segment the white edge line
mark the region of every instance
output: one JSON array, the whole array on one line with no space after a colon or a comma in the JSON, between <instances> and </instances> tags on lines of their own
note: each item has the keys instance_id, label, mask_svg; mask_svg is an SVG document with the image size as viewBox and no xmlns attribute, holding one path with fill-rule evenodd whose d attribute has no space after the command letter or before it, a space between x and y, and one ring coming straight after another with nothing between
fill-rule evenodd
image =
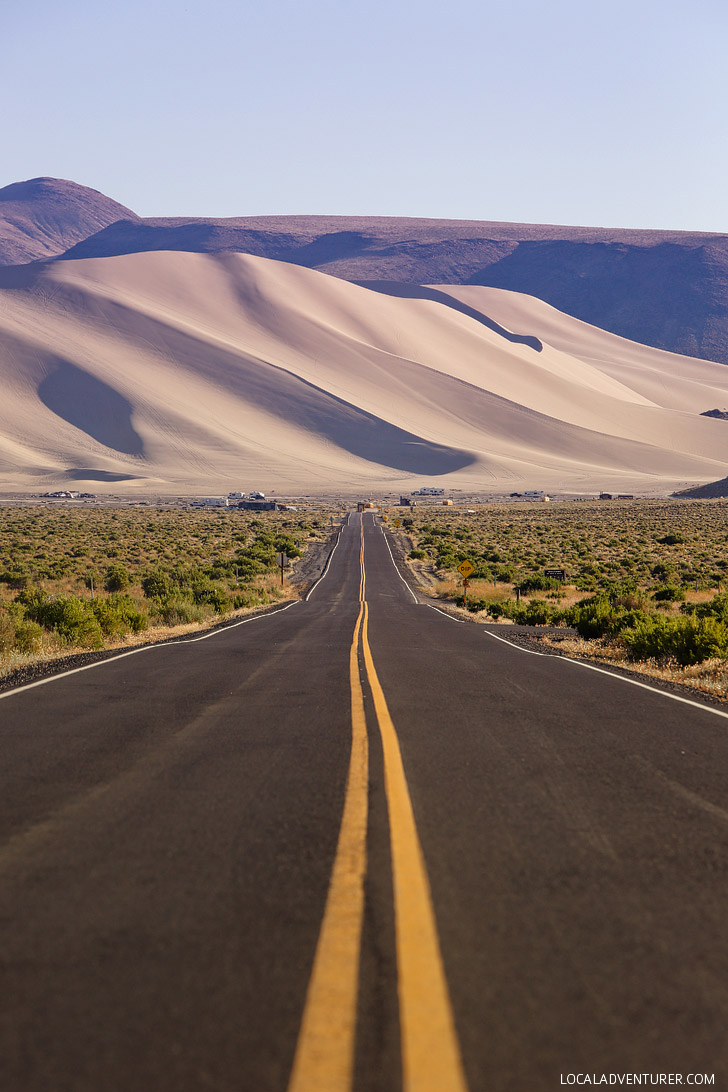
<instances>
[{"instance_id":1,"label":"white edge line","mask_svg":"<svg viewBox=\"0 0 728 1092\"><path fill-rule=\"evenodd\" d=\"M138 647L77 668L55 674L39 680L0 693L0 701L37 687L95 668L115 663L120 659L140 653L169 647L195 643L220 635L240 626L251 622L264 620L284 611L298 604L302 600L296 600L271 611L238 621L194 638L178 638L174 640L163 641Z\"/></svg>"},{"instance_id":2,"label":"white edge line","mask_svg":"<svg viewBox=\"0 0 728 1092\"><path fill-rule=\"evenodd\" d=\"M395 561L386 535L383 526L379 527L390 555L395 571L410 593L415 603L419 603L419 600L414 592L399 570Z\"/></svg>"},{"instance_id":3,"label":"white edge line","mask_svg":"<svg viewBox=\"0 0 728 1092\"><path fill-rule=\"evenodd\" d=\"M524 648L507 639L487 630L483 630L485 635L507 645L518 652L541 657L556 661L566 661L576 666L602 674L614 680L633 685L669 699L694 707L728 720L728 712L706 703L701 702L674 694L655 685L630 678L624 675L580 661L568 656L550 654ZM468 625L468 620L458 618L430 604L426 605L449 619Z\"/></svg>"},{"instance_id":4,"label":"white edge line","mask_svg":"<svg viewBox=\"0 0 728 1092\"><path fill-rule=\"evenodd\" d=\"M469 624L468 620L459 618L433 605L428 603L426 606L447 618L448 618L461 624Z\"/></svg>"},{"instance_id":5,"label":"white edge line","mask_svg":"<svg viewBox=\"0 0 728 1092\"><path fill-rule=\"evenodd\" d=\"M342 528L340 527L334 547L330 554L325 567L321 575L308 591L302 601L307 602L316 588L327 574L332 560L341 539Z\"/></svg>"},{"instance_id":6,"label":"white edge line","mask_svg":"<svg viewBox=\"0 0 728 1092\"><path fill-rule=\"evenodd\" d=\"M567 656L558 655L554 656L522 648L514 643L485 629L484 634L500 641L521 652L544 657L554 660L563 660L585 669L591 670L627 684L633 685L672 700L703 710L728 720L728 712L705 703L674 694L657 686L637 680L628 677Z\"/></svg>"},{"instance_id":7,"label":"white edge line","mask_svg":"<svg viewBox=\"0 0 728 1092\"><path fill-rule=\"evenodd\" d=\"M322 574L306 595L303 600L296 600L272 611L239 621L194 638L181 638L138 647L90 664L53 675L0 693L0 700L87 670L117 661L122 658L140 653L174 645L190 644L205 640L250 622L262 620L284 611L300 602L308 601L309 597L328 572L334 554L338 546L341 535L341 530Z\"/></svg>"}]
</instances>

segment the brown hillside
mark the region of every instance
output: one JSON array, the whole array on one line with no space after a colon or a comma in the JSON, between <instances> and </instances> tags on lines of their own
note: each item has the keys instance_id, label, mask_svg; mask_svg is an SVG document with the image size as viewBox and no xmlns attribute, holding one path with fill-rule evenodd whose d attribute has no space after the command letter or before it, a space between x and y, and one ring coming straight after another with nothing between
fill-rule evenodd
<instances>
[{"instance_id":1,"label":"brown hillside","mask_svg":"<svg viewBox=\"0 0 728 1092\"><path fill-rule=\"evenodd\" d=\"M97 191L67 180L42 177L12 184L0 189L0 265L17 265L62 254L71 247L120 219L137 220L136 215L129 209Z\"/></svg>"},{"instance_id":2,"label":"brown hillside","mask_svg":"<svg viewBox=\"0 0 728 1092\"><path fill-rule=\"evenodd\" d=\"M675 496L695 499L714 499L728 497L728 477L719 480L678 492L674 494Z\"/></svg>"}]
</instances>

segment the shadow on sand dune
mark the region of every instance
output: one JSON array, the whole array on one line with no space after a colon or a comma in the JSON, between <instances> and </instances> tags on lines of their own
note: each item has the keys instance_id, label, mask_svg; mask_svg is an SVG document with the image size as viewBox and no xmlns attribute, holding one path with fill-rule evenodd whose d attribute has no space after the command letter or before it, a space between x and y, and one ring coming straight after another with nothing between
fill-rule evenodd
<instances>
[{"instance_id":1,"label":"shadow on sand dune","mask_svg":"<svg viewBox=\"0 0 728 1092\"><path fill-rule=\"evenodd\" d=\"M511 343L523 345L531 348L537 352L541 352L543 348L542 342L535 336L515 334L503 327L483 313L444 292L429 287L403 283L382 281L356 281L362 287L395 297L427 300L442 304L473 319Z\"/></svg>"},{"instance_id":2,"label":"shadow on sand dune","mask_svg":"<svg viewBox=\"0 0 728 1092\"><path fill-rule=\"evenodd\" d=\"M38 386L38 396L45 406L58 416L105 446L127 455L144 456L143 442L132 426L131 419L132 407L128 400L108 385L77 366L61 358L55 358L56 367Z\"/></svg>"}]
</instances>

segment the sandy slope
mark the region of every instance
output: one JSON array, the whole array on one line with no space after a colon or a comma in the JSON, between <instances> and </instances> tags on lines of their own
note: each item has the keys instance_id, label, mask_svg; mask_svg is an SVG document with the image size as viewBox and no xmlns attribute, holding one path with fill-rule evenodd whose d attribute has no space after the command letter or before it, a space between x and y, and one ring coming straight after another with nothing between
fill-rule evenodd
<instances>
[{"instance_id":1,"label":"sandy slope","mask_svg":"<svg viewBox=\"0 0 728 1092\"><path fill-rule=\"evenodd\" d=\"M266 490L403 489L426 483L468 489L660 489L722 477L728 460L728 424L698 416L701 410L728 404L728 372L725 367L644 348L571 319L534 299L494 289L449 287L428 292L431 298L404 298L362 287L297 266L245 255L154 252L4 270L0 278L0 489L39 489L76 480L99 491L135 487L148 492L215 491L254 486Z\"/></svg>"}]
</instances>

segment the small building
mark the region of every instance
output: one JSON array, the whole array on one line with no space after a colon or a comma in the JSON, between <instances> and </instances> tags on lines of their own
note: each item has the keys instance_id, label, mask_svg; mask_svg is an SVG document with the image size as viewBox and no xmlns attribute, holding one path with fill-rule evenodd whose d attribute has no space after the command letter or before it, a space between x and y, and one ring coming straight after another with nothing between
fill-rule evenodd
<instances>
[{"instance_id":1,"label":"small building","mask_svg":"<svg viewBox=\"0 0 728 1092\"><path fill-rule=\"evenodd\" d=\"M454 503L452 499L446 499L441 502L443 506L453 506Z\"/></svg>"},{"instance_id":2,"label":"small building","mask_svg":"<svg viewBox=\"0 0 728 1092\"><path fill-rule=\"evenodd\" d=\"M399 507L414 507L417 503L410 497L401 495L399 501Z\"/></svg>"},{"instance_id":3,"label":"small building","mask_svg":"<svg viewBox=\"0 0 728 1092\"><path fill-rule=\"evenodd\" d=\"M599 496L599 500L609 500L613 499L613 495L611 493L601 492L600 492Z\"/></svg>"},{"instance_id":4,"label":"small building","mask_svg":"<svg viewBox=\"0 0 728 1092\"><path fill-rule=\"evenodd\" d=\"M634 499L634 495L630 494L618 494L617 499Z\"/></svg>"},{"instance_id":5,"label":"small building","mask_svg":"<svg viewBox=\"0 0 728 1092\"><path fill-rule=\"evenodd\" d=\"M208 507L219 508L228 507L228 497L217 496L219 497L205 497L190 502L190 507Z\"/></svg>"},{"instance_id":6,"label":"small building","mask_svg":"<svg viewBox=\"0 0 728 1092\"><path fill-rule=\"evenodd\" d=\"M237 508L252 511L275 511L277 507L275 500L257 499L249 499L238 502Z\"/></svg>"}]
</instances>

